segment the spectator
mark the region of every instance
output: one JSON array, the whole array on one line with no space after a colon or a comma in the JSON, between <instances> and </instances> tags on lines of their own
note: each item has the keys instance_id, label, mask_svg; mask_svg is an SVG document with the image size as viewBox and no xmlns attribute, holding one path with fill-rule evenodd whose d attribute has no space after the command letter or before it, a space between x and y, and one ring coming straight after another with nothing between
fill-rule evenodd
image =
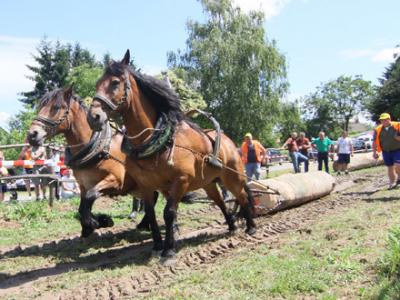
<instances>
[{"instance_id":1,"label":"spectator","mask_svg":"<svg viewBox=\"0 0 400 300\"><path fill-rule=\"evenodd\" d=\"M244 163L247 177L251 180L254 175L258 181L260 176L261 170L261 163L267 159L266 151L259 141L253 139L251 133L246 133L245 138L244 136L244 141L241 146L241 152L242 160Z\"/></svg>"},{"instance_id":2,"label":"spectator","mask_svg":"<svg viewBox=\"0 0 400 300\"><path fill-rule=\"evenodd\" d=\"M350 162L350 156L353 156L354 151L353 146L351 140L348 136L348 132L347 131L343 131L342 136L338 139L337 150L336 150L338 157L338 170L337 174L340 175L344 170L345 174L348 174L348 165Z\"/></svg>"},{"instance_id":3,"label":"spectator","mask_svg":"<svg viewBox=\"0 0 400 300\"><path fill-rule=\"evenodd\" d=\"M0 183L0 202L4 201L5 197L5 194L7 190L7 183L2 181ZM8 170L3 166L1 166L0 169L0 175L1 177L6 176L8 176ZM4 159L4 155L2 151L0 151L0 161L2 162Z\"/></svg>"},{"instance_id":4,"label":"spectator","mask_svg":"<svg viewBox=\"0 0 400 300\"><path fill-rule=\"evenodd\" d=\"M24 146L21 151L18 157L19 160L32 160L31 153L32 149L31 146ZM31 200L31 183L30 179L26 179L24 180L26 188L26 189L28 193L28 199ZM24 172L22 173L29 175L33 174L33 165L25 165L24 168Z\"/></svg>"},{"instance_id":5,"label":"spectator","mask_svg":"<svg viewBox=\"0 0 400 300\"><path fill-rule=\"evenodd\" d=\"M283 148L287 148L289 152L289 156L291 159L295 173L300 173L300 169L299 164L302 162L308 162L308 157L305 156L300 153L298 147L296 140L297 140L297 134L296 132L292 132L290 137L286 140L282 147Z\"/></svg>"},{"instance_id":6,"label":"spectator","mask_svg":"<svg viewBox=\"0 0 400 300\"><path fill-rule=\"evenodd\" d=\"M33 178L32 181L35 186L36 201L37 200L46 199L46 191L47 189L48 179L42 178ZM43 146L39 146L37 147L32 147L31 156L33 161L34 160L45 160L46 158L46 148ZM43 166L35 165L34 168L34 174L38 175L45 174L50 174L50 171L49 167L42 165Z\"/></svg>"},{"instance_id":7,"label":"spectator","mask_svg":"<svg viewBox=\"0 0 400 300\"><path fill-rule=\"evenodd\" d=\"M80 190L78 185L73 175L73 171L72 170L68 168L64 170L62 178L61 189L61 198L63 199L67 199L71 198L80 194Z\"/></svg>"},{"instance_id":8,"label":"spectator","mask_svg":"<svg viewBox=\"0 0 400 300\"><path fill-rule=\"evenodd\" d=\"M54 174L58 176L59 177L61 176L60 172L60 168L61 169L59 164L60 160L60 149L57 147L53 147L55 148L50 148L49 160L50 159L53 161L54 165L52 165L50 169L52 174Z\"/></svg>"},{"instance_id":9,"label":"spectator","mask_svg":"<svg viewBox=\"0 0 400 300\"><path fill-rule=\"evenodd\" d=\"M391 121L391 116L387 113L381 113L379 120L381 124L375 128L374 134L373 151L373 156L376 160L379 156L378 152L382 152L384 163L387 167L389 180L389 190L394 188L400 184L400 123ZM397 181L396 178L396 173L397 175Z\"/></svg>"},{"instance_id":10,"label":"spectator","mask_svg":"<svg viewBox=\"0 0 400 300\"><path fill-rule=\"evenodd\" d=\"M322 162L324 162L325 171L329 174L329 164L328 166L329 158L329 151L332 155L334 151L334 149L333 142L327 137L326 137L324 132L323 131L319 132L319 138L313 139L312 142L312 146L316 147L317 151L318 166L318 170L322 171Z\"/></svg>"},{"instance_id":11,"label":"spectator","mask_svg":"<svg viewBox=\"0 0 400 300\"><path fill-rule=\"evenodd\" d=\"M307 158L309 157L308 154L309 149L311 148L311 144L309 139L305 137L305 133L304 132L300 132L299 136L296 141L299 151L299 152ZM309 168L309 159L308 159L304 161L304 172L308 172Z\"/></svg>"}]
</instances>

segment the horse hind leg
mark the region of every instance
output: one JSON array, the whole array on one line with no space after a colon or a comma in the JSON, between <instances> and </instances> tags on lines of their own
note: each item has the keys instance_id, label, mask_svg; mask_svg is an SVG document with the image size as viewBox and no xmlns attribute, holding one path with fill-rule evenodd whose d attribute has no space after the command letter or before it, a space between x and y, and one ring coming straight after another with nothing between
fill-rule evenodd
<instances>
[{"instance_id":1,"label":"horse hind leg","mask_svg":"<svg viewBox=\"0 0 400 300\"><path fill-rule=\"evenodd\" d=\"M237 228L235 224L235 220L232 213L229 213L226 206L224 201L215 183L213 183L203 188L206 192L208 197L214 201L216 205L220 208L223 214L228 225L228 227L229 231L235 231Z\"/></svg>"},{"instance_id":2,"label":"horse hind leg","mask_svg":"<svg viewBox=\"0 0 400 300\"><path fill-rule=\"evenodd\" d=\"M252 214L253 200L252 195L250 189L246 185L244 181L239 178L232 180L236 178L230 178L230 180L226 180L224 177L223 183L226 188L233 193L236 198L236 200L240 206L240 214L246 221L246 233L252 235L256 233L256 226L254 222Z\"/></svg>"}]
</instances>

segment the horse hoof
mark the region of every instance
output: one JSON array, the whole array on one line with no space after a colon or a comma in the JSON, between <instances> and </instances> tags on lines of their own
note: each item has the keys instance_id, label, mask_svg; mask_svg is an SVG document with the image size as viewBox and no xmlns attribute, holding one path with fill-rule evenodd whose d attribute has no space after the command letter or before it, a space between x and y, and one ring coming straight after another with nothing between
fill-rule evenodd
<instances>
[{"instance_id":1,"label":"horse hoof","mask_svg":"<svg viewBox=\"0 0 400 300\"><path fill-rule=\"evenodd\" d=\"M100 228L110 227L114 226L114 223L111 217L107 215L99 215L97 218L98 223Z\"/></svg>"},{"instance_id":2,"label":"horse hoof","mask_svg":"<svg viewBox=\"0 0 400 300\"><path fill-rule=\"evenodd\" d=\"M128 217L129 219L134 220L135 220L137 216L137 212L132 212Z\"/></svg>"},{"instance_id":3,"label":"horse hoof","mask_svg":"<svg viewBox=\"0 0 400 300\"><path fill-rule=\"evenodd\" d=\"M254 235L256 232L257 231L255 227L249 227L251 228L247 228L245 232L249 235Z\"/></svg>"},{"instance_id":4,"label":"horse hoof","mask_svg":"<svg viewBox=\"0 0 400 300\"><path fill-rule=\"evenodd\" d=\"M162 250L157 250L153 249L151 255L153 257L161 258Z\"/></svg>"},{"instance_id":5,"label":"horse hoof","mask_svg":"<svg viewBox=\"0 0 400 300\"><path fill-rule=\"evenodd\" d=\"M150 225L146 222L142 222L140 223L136 226L136 228L137 230L142 231L149 231L151 230Z\"/></svg>"},{"instance_id":6,"label":"horse hoof","mask_svg":"<svg viewBox=\"0 0 400 300\"><path fill-rule=\"evenodd\" d=\"M91 243L96 240L99 236L96 232L94 232L88 236L84 237L86 236L81 235L80 240L84 245L87 245Z\"/></svg>"},{"instance_id":7,"label":"horse hoof","mask_svg":"<svg viewBox=\"0 0 400 300\"><path fill-rule=\"evenodd\" d=\"M94 232L94 228L88 227L86 227L86 226L82 228L81 234L81 238L87 238Z\"/></svg>"},{"instance_id":8,"label":"horse hoof","mask_svg":"<svg viewBox=\"0 0 400 300\"><path fill-rule=\"evenodd\" d=\"M237 226L233 224L229 225L228 229L229 227L229 232L235 232L237 230Z\"/></svg>"},{"instance_id":9,"label":"horse hoof","mask_svg":"<svg viewBox=\"0 0 400 300\"><path fill-rule=\"evenodd\" d=\"M165 256L163 251L163 255L162 253L161 257L160 261L162 265L168 267L173 266L175 265L177 261L175 252L171 251L166 252L169 253L166 255Z\"/></svg>"}]
</instances>

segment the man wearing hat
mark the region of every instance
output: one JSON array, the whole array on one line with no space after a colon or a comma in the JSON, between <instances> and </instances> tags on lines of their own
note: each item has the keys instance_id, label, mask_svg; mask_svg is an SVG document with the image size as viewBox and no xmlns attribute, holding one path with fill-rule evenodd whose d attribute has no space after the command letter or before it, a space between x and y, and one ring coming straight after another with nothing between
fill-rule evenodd
<instances>
[{"instance_id":1,"label":"man wearing hat","mask_svg":"<svg viewBox=\"0 0 400 300\"><path fill-rule=\"evenodd\" d=\"M382 113L379 118L381 124L376 128L374 132L373 152L373 156L376 160L379 156L378 152L382 152L383 159L385 164L388 168L389 185L388 189L392 189L400 184L400 123L398 122L391 121L391 116L387 113Z\"/></svg>"},{"instance_id":2,"label":"man wearing hat","mask_svg":"<svg viewBox=\"0 0 400 300\"><path fill-rule=\"evenodd\" d=\"M241 152L242 160L245 165L246 175L251 180L254 175L258 181L260 176L261 166L261 162L267 158L266 151L259 141L253 139L251 133L246 133L244 140L241 147Z\"/></svg>"}]
</instances>

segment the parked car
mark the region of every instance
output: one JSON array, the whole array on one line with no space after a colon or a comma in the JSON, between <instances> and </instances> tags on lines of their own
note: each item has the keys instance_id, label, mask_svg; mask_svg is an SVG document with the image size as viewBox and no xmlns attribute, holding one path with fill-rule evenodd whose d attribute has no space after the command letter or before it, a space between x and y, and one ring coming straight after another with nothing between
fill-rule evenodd
<instances>
[{"instance_id":1,"label":"parked car","mask_svg":"<svg viewBox=\"0 0 400 300\"><path fill-rule=\"evenodd\" d=\"M268 164L279 162L277 163L281 164L284 162L289 160L287 155L283 154L280 149L273 148L269 148L268 147L267 152L269 159Z\"/></svg>"},{"instance_id":2,"label":"parked car","mask_svg":"<svg viewBox=\"0 0 400 300\"><path fill-rule=\"evenodd\" d=\"M362 139L353 139L352 142L353 147L354 151L366 150L367 148L365 141Z\"/></svg>"},{"instance_id":3,"label":"parked car","mask_svg":"<svg viewBox=\"0 0 400 300\"><path fill-rule=\"evenodd\" d=\"M365 135L367 136L361 136L356 139L361 140L364 142L364 147L367 149L372 149L373 140L373 136Z\"/></svg>"}]
</instances>

